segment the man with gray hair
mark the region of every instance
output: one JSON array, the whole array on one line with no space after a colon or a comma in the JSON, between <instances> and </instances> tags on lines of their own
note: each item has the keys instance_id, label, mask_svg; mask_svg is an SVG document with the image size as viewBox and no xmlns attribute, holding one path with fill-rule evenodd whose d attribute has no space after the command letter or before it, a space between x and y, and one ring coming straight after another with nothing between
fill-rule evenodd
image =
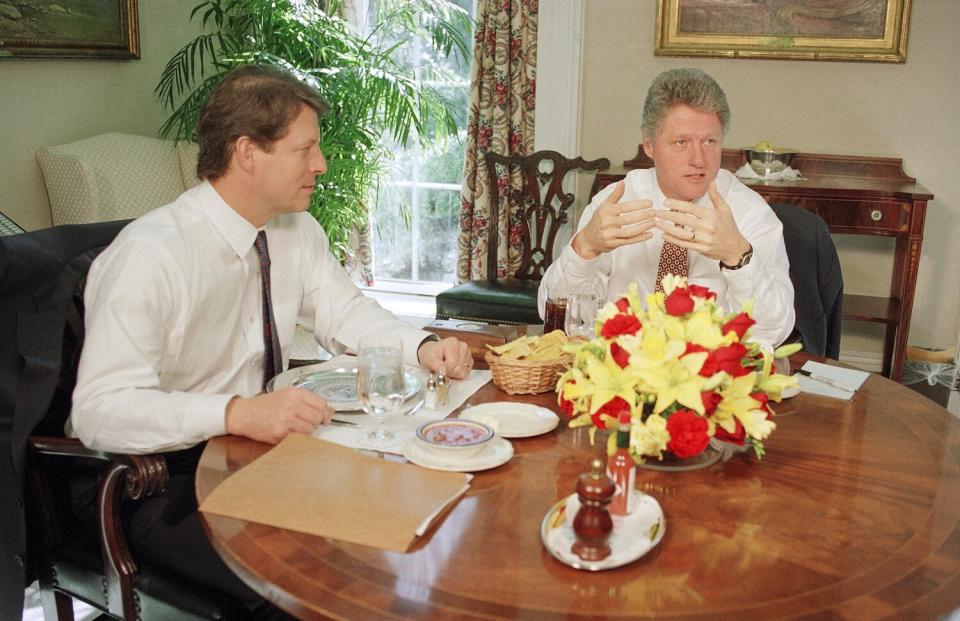
<instances>
[{"instance_id":1,"label":"man with gray hair","mask_svg":"<svg viewBox=\"0 0 960 621\"><path fill-rule=\"evenodd\" d=\"M753 299L754 339L772 345L780 344L790 333L794 324L793 290L780 221L759 194L742 184L733 174L720 168L723 139L730 122L730 111L724 92L714 79L699 69L674 69L659 74L650 85L644 106L642 127L644 152L654 161L654 168L631 170L623 180L598 192L582 214L577 233L544 275L540 292L540 307L542 315L546 292L599 292L610 300L626 291L630 283L636 283L641 297L659 288L664 274L685 275L690 283L707 287L718 294L718 303L732 310Z\"/></svg>"}]
</instances>

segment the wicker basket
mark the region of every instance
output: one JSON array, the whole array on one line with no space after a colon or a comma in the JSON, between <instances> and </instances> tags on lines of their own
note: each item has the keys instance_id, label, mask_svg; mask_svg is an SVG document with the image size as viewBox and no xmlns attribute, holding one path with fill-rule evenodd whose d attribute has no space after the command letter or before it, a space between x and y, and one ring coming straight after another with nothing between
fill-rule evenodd
<instances>
[{"instance_id":1,"label":"wicker basket","mask_svg":"<svg viewBox=\"0 0 960 621\"><path fill-rule=\"evenodd\" d=\"M564 353L561 357L553 359L540 361L530 361L511 359L505 359L492 352L486 352L485 359L490 367L494 383L508 394L535 394L545 392L554 389L559 376L572 362L573 358L572 354Z\"/></svg>"}]
</instances>

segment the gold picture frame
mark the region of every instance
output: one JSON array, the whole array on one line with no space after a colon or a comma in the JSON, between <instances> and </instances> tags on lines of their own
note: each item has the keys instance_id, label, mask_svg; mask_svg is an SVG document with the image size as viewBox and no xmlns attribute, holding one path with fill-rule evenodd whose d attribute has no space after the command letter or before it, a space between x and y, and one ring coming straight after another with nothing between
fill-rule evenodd
<instances>
[{"instance_id":1,"label":"gold picture frame","mask_svg":"<svg viewBox=\"0 0 960 621\"><path fill-rule=\"evenodd\" d=\"M904 63L906 56L911 0L842 0L828 5L807 0L769 0L748 5L741 3L732 4L723 0L658 0L655 56L674 56L884 62Z\"/></svg>"},{"instance_id":2,"label":"gold picture frame","mask_svg":"<svg viewBox=\"0 0 960 621\"><path fill-rule=\"evenodd\" d=\"M34 58L140 59L140 51L137 0L67 0L52 3L47 0L21 0L14 4L4 4L5 13L0 20L0 59Z\"/></svg>"}]
</instances>

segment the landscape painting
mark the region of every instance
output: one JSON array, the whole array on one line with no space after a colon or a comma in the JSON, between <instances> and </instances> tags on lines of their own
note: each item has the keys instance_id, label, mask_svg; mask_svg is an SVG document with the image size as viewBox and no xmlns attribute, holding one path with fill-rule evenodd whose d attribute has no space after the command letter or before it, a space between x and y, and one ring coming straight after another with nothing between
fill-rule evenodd
<instances>
[{"instance_id":1,"label":"landscape painting","mask_svg":"<svg viewBox=\"0 0 960 621\"><path fill-rule=\"evenodd\" d=\"M0 0L0 58L35 58L39 57L128 59L140 57L137 8L137 0Z\"/></svg>"},{"instance_id":2,"label":"landscape painting","mask_svg":"<svg viewBox=\"0 0 960 621\"><path fill-rule=\"evenodd\" d=\"M911 0L658 0L656 55L693 56L905 62Z\"/></svg>"}]
</instances>

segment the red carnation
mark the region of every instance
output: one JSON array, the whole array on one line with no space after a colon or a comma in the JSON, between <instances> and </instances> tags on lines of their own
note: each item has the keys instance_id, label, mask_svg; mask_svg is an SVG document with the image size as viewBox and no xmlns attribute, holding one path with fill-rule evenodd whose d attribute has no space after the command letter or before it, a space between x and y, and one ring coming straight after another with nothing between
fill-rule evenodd
<instances>
[{"instance_id":1,"label":"red carnation","mask_svg":"<svg viewBox=\"0 0 960 621\"><path fill-rule=\"evenodd\" d=\"M698 285L690 284L688 287L690 295L701 298L715 300L717 296L717 294L706 287L703 287Z\"/></svg>"},{"instance_id":2,"label":"red carnation","mask_svg":"<svg viewBox=\"0 0 960 621\"><path fill-rule=\"evenodd\" d=\"M750 316L742 312L725 324L722 329L723 333L726 334L731 331L735 332L738 336L739 339L742 339L749 328L756 323Z\"/></svg>"},{"instance_id":3,"label":"red carnation","mask_svg":"<svg viewBox=\"0 0 960 621\"><path fill-rule=\"evenodd\" d=\"M687 343L683 356L686 356L687 354L704 352L708 353L708 355L700 369L699 374L704 377L711 377L718 369L713 352L706 348L697 344L691 343Z\"/></svg>"},{"instance_id":4,"label":"red carnation","mask_svg":"<svg viewBox=\"0 0 960 621\"><path fill-rule=\"evenodd\" d=\"M701 392L701 399L707 416L712 416L722 399L723 400L721 395L715 392L711 391L709 392Z\"/></svg>"},{"instance_id":5,"label":"red carnation","mask_svg":"<svg viewBox=\"0 0 960 621\"><path fill-rule=\"evenodd\" d=\"M692 457L701 453L705 450L709 442L707 421L688 409L679 409L667 418L667 429L671 438L666 448L680 458Z\"/></svg>"},{"instance_id":6,"label":"red carnation","mask_svg":"<svg viewBox=\"0 0 960 621\"><path fill-rule=\"evenodd\" d=\"M741 363L747 351L746 347L738 342L731 345L719 348L711 354L712 361L715 365L717 371L724 371L734 377L739 377L749 373L750 369L743 367Z\"/></svg>"},{"instance_id":7,"label":"red carnation","mask_svg":"<svg viewBox=\"0 0 960 621\"><path fill-rule=\"evenodd\" d=\"M567 416L572 418L574 414L574 402L563 397L563 390L561 390L559 401L559 404L562 412ZM571 380L566 384L576 384L576 380Z\"/></svg>"},{"instance_id":8,"label":"red carnation","mask_svg":"<svg viewBox=\"0 0 960 621\"><path fill-rule=\"evenodd\" d=\"M605 423L601 417L602 413L608 415L617 420L619 420L621 414L625 413L629 415L631 410L630 405L622 397L615 397L598 409L591 417L593 424L600 429L606 429Z\"/></svg>"},{"instance_id":9,"label":"red carnation","mask_svg":"<svg viewBox=\"0 0 960 621\"><path fill-rule=\"evenodd\" d=\"M621 298L615 302L615 305L621 313L626 313L630 310L629 299L625 298Z\"/></svg>"},{"instance_id":10,"label":"red carnation","mask_svg":"<svg viewBox=\"0 0 960 621\"><path fill-rule=\"evenodd\" d=\"M759 409L765 412L768 419L773 413L768 404L769 398L767 394L762 392L755 392L750 395L754 400L758 402L759 406L757 409Z\"/></svg>"},{"instance_id":11,"label":"red carnation","mask_svg":"<svg viewBox=\"0 0 960 621\"><path fill-rule=\"evenodd\" d=\"M640 321L636 316L630 314L620 313L605 321L601 329L602 338L611 339L617 336L628 334L633 335L641 329L642 325Z\"/></svg>"},{"instance_id":12,"label":"red carnation","mask_svg":"<svg viewBox=\"0 0 960 621\"><path fill-rule=\"evenodd\" d=\"M610 353L614 360L620 368L625 368L629 363L629 353L625 350L616 342L612 342L610 346Z\"/></svg>"},{"instance_id":13,"label":"red carnation","mask_svg":"<svg viewBox=\"0 0 960 621\"><path fill-rule=\"evenodd\" d=\"M718 425L715 427L715 436L718 440L742 446L744 443L746 434L744 428L739 420L734 419L735 429L733 433L728 432Z\"/></svg>"},{"instance_id":14,"label":"red carnation","mask_svg":"<svg viewBox=\"0 0 960 621\"><path fill-rule=\"evenodd\" d=\"M692 311L694 307L694 301L686 288L676 288L665 300L665 308L667 313L674 316L682 316Z\"/></svg>"}]
</instances>

